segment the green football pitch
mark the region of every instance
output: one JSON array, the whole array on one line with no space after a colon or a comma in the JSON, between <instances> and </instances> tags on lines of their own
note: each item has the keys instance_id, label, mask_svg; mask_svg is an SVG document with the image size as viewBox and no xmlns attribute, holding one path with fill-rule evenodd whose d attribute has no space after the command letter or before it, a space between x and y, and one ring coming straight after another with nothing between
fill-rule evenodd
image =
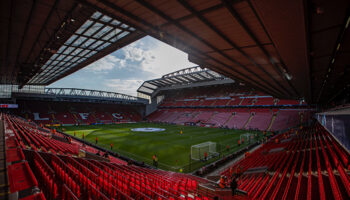
<instances>
[{"instance_id":1,"label":"green football pitch","mask_svg":"<svg viewBox=\"0 0 350 200\"><path fill-rule=\"evenodd\" d=\"M150 123L128 123L124 124L98 125L67 126L59 128L67 133L73 135L75 131L76 137L82 138L83 133L86 140L94 144L97 136L98 140L98 145L110 150L110 144L113 143L113 151L130 158L150 164L152 164L152 157L155 153L159 160L159 168L167 170L177 171L181 169L185 172L189 172L216 160L223 156L227 155L247 146L248 141L238 147L238 142L241 134L250 133L256 135L255 140L260 139L262 133L258 131L236 130L229 130L225 129L175 125ZM190 146L209 141L216 142L217 152L220 152L220 156L211 159L207 161L195 161L190 159L191 150ZM135 132L130 129L137 128L162 128L166 131L156 132ZM179 134L181 130L184 134Z\"/></svg>"}]
</instances>

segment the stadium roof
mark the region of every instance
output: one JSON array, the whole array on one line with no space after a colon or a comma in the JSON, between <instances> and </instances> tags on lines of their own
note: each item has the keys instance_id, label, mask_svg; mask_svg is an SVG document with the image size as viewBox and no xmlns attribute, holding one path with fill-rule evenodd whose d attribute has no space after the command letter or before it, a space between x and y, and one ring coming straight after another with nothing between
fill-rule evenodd
<instances>
[{"instance_id":1,"label":"stadium roof","mask_svg":"<svg viewBox=\"0 0 350 200\"><path fill-rule=\"evenodd\" d=\"M195 83L207 82L215 80L218 80L229 79L224 76L218 73L208 69L204 68L204 69L198 66L188 68L176 71L165 75L160 78L146 81L138 88L137 92L143 93L144 94L151 95L158 89L171 87L179 85L192 85Z\"/></svg>"},{"instance_id":2,"label":"stadium roof","mask_svg":"<svg viewBox=\"0 0 350 200\"><path fill-rule=\"evenodd\" d=\"M194 1L176 0L122 0L118 1L106 0L47 1L41 0L32 1L6 0L1 2L1 26L7 28L1 30L1 83L29 83L48 84L73 72L101 57L126 45L145 35L149 35L189 53L189 60L204 68L208 68L240 82L244 82L261 91L279 98L297 99L304 98L309 102L327 102L349 90L350 72L349 63L350 33L349 29L350 17L350 1L346 0L325 1L321 0L306 1L300 0L287 1L273 0L198 0ZM129 34L102 50L95 52L89 48L89 54L79 55L82 63L66 65L68 60L62 61L63 67L53 66L52 56L60 50L62 45L69 46L68 41L76 31L97 11L127 25ZM46 67L59 68L57 72L49 71ZM110 26L112 22L105 22L104 25ZM105 42L99 36L97 41ZM122 29L118 25L112 29ZM94 20L100 23L101 19ZM134 27L135 31L129 29ZM78 44L80 49L82 44Z\"/></svg>"},{"instance_id":3,"label":"stadium roof","mask_svg":"<svg viewBox=\"0 0 350 200\"><path fill-rule=\"evenodd\" d=\"M18 84L22 86L26 84L37 85L48 85L61 78L68 75L110 53L144 36L144 33L127 24L122 20L110 16L101 10L96 8L91 8L76 1L44 0L28 0L24 1L16 0L10 1L1 1L1 27L8 27L1 32L1 42L2 46L1 57L1 68L0 83L5 84Z\"/></svg>"},{"instance_id":4,"label":"stadium roof","mask_svg":"<svg viewBox=\"0 0 350 200\"><path fill-rule=\"evenodd\" d=\"M113 92L94 90L74 88L46 88L42 91L33 91L29 90L25 91L16 91L11 94L18 99L18 97L31 98L45 100L56 100L65 101L69 100L74 101L74 100L83 102L85 101L94 102L112 102L127 103L148 104L148 100L141 98L136 97L129 95Z\"/></svg>"}]
</instances>

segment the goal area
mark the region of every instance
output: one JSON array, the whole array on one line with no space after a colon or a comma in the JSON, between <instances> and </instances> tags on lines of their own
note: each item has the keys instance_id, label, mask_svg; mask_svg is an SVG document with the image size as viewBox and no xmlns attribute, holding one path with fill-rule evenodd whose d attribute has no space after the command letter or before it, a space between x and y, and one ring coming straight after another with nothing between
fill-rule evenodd
<instances>
[{"instance_id":1,"label":"goal area","mask_svg":"<svg viewBox=\"0 0 350 200\"><path fill-rule=\"evenodd\" d=\"M240 135L240 141L244 141L242 140L243 138L245 142L250 143L254 142L255 138L254 134L250 133L247 133Z\"/></svg>"},{"instance_id":2,"label":"goal area","mask_svg":"<svg viewBox=\"0 0 350 200\"><path fill-rule=\"evenodd\" d=\"M207 159L209 159L211 158L219 155L218 151L217 153L216 143L214 142L208 141L210 142L206 142L194 145L191 146L191 159L196 160L205 160L205 153L207 153Z\"/></svg>"}]
</instances>

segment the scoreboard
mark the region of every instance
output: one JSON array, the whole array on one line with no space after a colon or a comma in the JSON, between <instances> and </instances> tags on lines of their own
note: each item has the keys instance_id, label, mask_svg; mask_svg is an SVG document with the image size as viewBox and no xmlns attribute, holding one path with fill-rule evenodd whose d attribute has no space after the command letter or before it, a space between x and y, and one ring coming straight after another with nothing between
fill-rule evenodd
<instances>
[{"instance_id":1,"label":"scoreboard","mask_svg":"<svg viewBox=\"0 0 350 200\"><path fill-rule=\"evenodd\" d=\"M0 104L0 108L18 108L18 104Z\"/></svg>"}]
</instances>

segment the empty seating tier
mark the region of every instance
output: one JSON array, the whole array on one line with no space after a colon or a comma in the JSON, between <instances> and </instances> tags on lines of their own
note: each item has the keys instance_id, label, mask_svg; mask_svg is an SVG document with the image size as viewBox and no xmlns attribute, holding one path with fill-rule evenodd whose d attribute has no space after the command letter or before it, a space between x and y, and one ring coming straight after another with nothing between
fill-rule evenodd
<instances>
[{"instance_id":1,"label":"empty seating tier","mask_svg":"<svg viewBox=\"0 0 350 200\"><path fill-rule=\"evenodd\" d=\"M6 150L7 163L13 163L8 167L8 171L10 186L10 193L17 192L21 194L30 194L19 199L126 199L159 199L208 200L212 198L206 197L197 189L198 184L207 183L207 180L190 175L128 165L124 162L115 162L116 157L109 162L105 161L88 159L79 157L77 151L81 146L75 141L68 143L63 142L53 139L52 133L48 132L32 123L29 123L20 118L8 115L4 115L6 139ZM84 147L95 153L94 147ZM62 133L55 133L59 135Z\"/></svg>"},{"instance_id":2,"label":"empty seating tier","mask_svg":"<svg viewBox=\"0 0 350 200\"><path fill-rule=\"evenodd\" d=\"M349 199L350 195L350 184L349 169L350 171L349 155L325 129L321 125L317 125L311 128L305 128L301 130L293 130L276 136L262 146L244 159L240 160L232 166L224 170L221 174L230 178L234 175L240 174L238 184L238 188L247 192L250 199L289 199L293 198L298 199Z\"/></svg>"}]
</instances>

